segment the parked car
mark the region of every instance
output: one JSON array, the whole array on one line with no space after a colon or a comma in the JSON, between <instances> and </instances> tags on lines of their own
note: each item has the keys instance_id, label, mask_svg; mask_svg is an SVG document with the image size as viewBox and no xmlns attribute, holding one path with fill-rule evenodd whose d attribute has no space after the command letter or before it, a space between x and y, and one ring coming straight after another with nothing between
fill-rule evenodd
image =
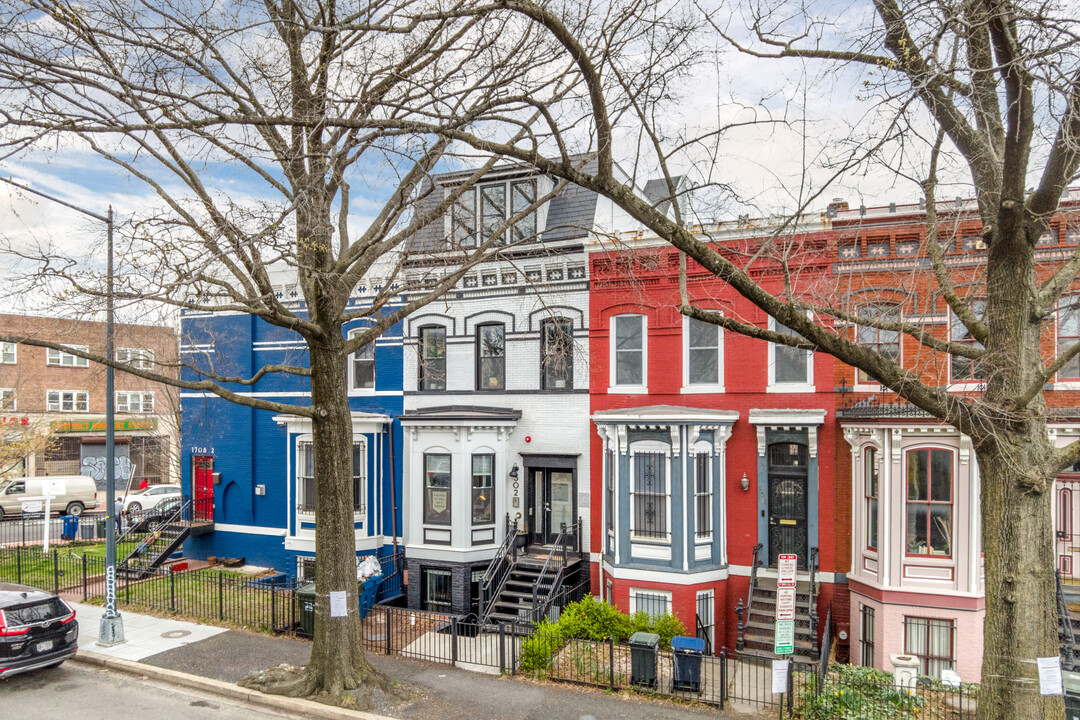
<instances>
[{"instance_id":1,"label":"parked car","mask_svg":"<svg viewBox=\"0 0 1080 720\"><path fill-rule=\"evenodd\" d=\"M51 499L51 512L56 514L81 515L85 510L98 508L97 490L94 479L86 476L42 476L17 478L0 483L0 520L6 515L21 515L23 501L44 497L44 481L63 481L65 493ZM44 508L44 500L42 500L42 511Z\"/></svg>"},{"instance_id":2,"label":"parked car","mask_svg":"<svg viewBox=\"0 0 1080 720\"><path fill-rule=\"evenodd\" d=\"M151 508L139 510L130 510L126 512L125 528L131 528L131 531L145 531L153 530L173 517L182 506L182 500L180 496L172 496L164 499Z\"/></svg>"},{"instance_id":3,"label":"parked car","mask_svg":"<svg viewBox=\"0 0 1080 720\"><path fill-rule=\"evenodd\" d=\"M0 583L0 678L33 670L56 667L77 653L78 626L75 610L62 599L50 593L24 585Z\"/></svg>"},{"instance_id":4,"label":"parked car","mask_svg":"<svg viewBox=\"0 0 1080 720\"><path fill-rule=\"evenodd\" d=\"M124 511L136 512L153 507L166 499L180 497L182 488L178 485L155 485L129 494L124 500Z\"/></svg>"}]
</instances>

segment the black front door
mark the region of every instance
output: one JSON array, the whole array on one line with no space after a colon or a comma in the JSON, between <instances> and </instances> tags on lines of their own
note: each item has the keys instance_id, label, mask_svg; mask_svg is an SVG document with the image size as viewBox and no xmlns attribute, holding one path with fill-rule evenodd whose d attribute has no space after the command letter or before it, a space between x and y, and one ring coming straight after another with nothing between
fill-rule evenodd
<instances>
[{"instance_id":1,"label":"black front door","mask_svg":"<svg viewBox=\"0 0 1080 720\"><path fill-rule=\"evenodd\" d=\"M548 468L533 468L531 472L532 476L532 506L530 510L530 539L533 543L546 544L553 543L558 537L564 524L570 534L575 530L575 475L572 469Z\"/></svg>"},{"instance_id":2,"label":"black front door","mask_svg":"<svg viewBox=\"0 0 1080 720\"><path fill-rule=\"evenodd\" d=\"M808 454L806 445L792 442L779 442L768 445L768 537L769 567L775 567L780 554L797 554L799 569L806 569L809 549L807 516L808 498Z\"/></svg>"}]
</instances>

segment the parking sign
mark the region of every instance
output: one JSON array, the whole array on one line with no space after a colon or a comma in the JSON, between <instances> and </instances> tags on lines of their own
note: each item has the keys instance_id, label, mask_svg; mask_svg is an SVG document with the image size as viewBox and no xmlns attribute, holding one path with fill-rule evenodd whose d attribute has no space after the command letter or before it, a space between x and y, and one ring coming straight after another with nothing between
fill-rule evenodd
<instances>
[{"instance_id":1,"label":"parking sign","mask_svg":"<svg viewBox=\"0 0 1080 720\"><path fill-rule=\"evenodd\" d=\"M778 568L777 583L778 587L790 587L794 588L796 584L797 558L797 554L780 554L778 558Z\"/></svg>"}]
</instances>

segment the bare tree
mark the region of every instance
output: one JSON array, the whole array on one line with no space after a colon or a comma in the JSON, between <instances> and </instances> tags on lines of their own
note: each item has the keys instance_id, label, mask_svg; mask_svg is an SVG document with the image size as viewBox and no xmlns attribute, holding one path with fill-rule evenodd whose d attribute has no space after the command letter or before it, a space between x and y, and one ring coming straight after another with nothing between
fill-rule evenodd
<instances>
[{"instance_id":1,"label":"bare tree","mask_svg":"<svg viewBox=\"0 0 1080 720\"><path fill-rule=\"evenodd\" d=\"M385 684L364 657L356 594L351 457L352 436L346 379L346 358L403 318L452 288L470 267L506 248L506 230L561 189L558 185L481 238L462 238L434 263L410 265L408 239L444 215L496 159L455 156L443 131L462 127L506 102L522 102L512 88L528 79L558 96L573 86L574 64L550 62L550 43L525 22L473 15L447 21L410 0L343 6L332 0L293 0L216 4L179 0L136 5L108 0L74 3L63 0L3 1L0 5L0 94L4 157L40 157L46 151L90 153L139 183L150 193L121 228L116 296L119 302L202 312L242 312L295 332L306 342L308 364L264 366L245 378L197 360L188 364L198 379L180 381L162 369L141 369L90 353L71 352L137 375L191 390L205 391L249 407L311 418L316 475L317 606L313 653L305 675L281 690L341 700L342 693L365 684ZM10 241L6 251L36 271L17 284L19 292L75 292L92 303L104 295L105 280L85 256L61 244L28 247ZM289 373L310 380L311 406L276 402L233 391L271 373ZM275 278L283 274L296 279L305 304L302 313L276 295ZM476 169L450 190L431 183L432 170L462 166ZM372 199L367 227L355 229L350 194ZM358 309L349 300L361 282L378 289L372 304ZM329 592L346 591L348 616L330 617ZM344 338L343 324L366 318L365 331ZM41 338L4 336L4 340L49 347ZM435 191L437 203L416 203Z\"/></svg>"},{"instance_id":2,"label":"bare tree","mask_svg":"<svg viewBox=\"0 0 1080 720\"><path fill-rule=\"evenodd\" d=\"M1057 473L1080 460L1080 443L1057 449L1048 437L1044 385L1080 352L1080 345L1065 346L1048 358L1039 345L1060 297L1076 287L1080 251L1050 267L1039 267L1035 247L1080 165L1080 56L1077 51L1077 23L1070 9L1047 3L991 0L956 2L874 0L871 8L776 3L741 5L701 14L712 36L759 60L761 73L770 72L782 58L838 64L841 72L863 74L877 122L867 125L851 154L830 170L836 177L864 163L887 162L899 178L918 182L926 200L926 246L936 290L975 342L956 343L917 324L851 315L786 278L782 292L765 290L749 269L764 258L787 271L799 249L787 221L750 256L716 250L709 235L693 231L678 202L670 214L644 199L615 166L618 138L642 137L638 155L622 165L652 164L665 175L672 200L710 184L717 165L701 167L699 149L738 124L716 125L695 135L684 132L672 102L678 78L694 60L687 48L702 44L693 21L681 24L678 3L633 2L606 8L606 12L529 0L506 0L471 8L479 16L523 16L552 35L581 73L575 106L534 87L530 107L542 107L546 123L535 125L533 143L495 142L493 125L444 131L447 137L525 162L605 196L796 334L787 335L695 306L684 293L681 312L777 344L828 353L872 377L930 415L952 425L972 439L981 470L986 586L985 652L979 718L1062 717L1062 700L1031 692L1035 658L1058 655L1050 491ZM975 285L963 287L941 257L937 197L940 165L948 163L969 175L986 254ZM855 340L848 325L857 323L908 336L928 356L978 363L987 377L984 393L965 397ZM636 33L634 47L619 54L608 41L616 17L624 34ZM598 171L588 174L567 161L570 151L595 151ZM823 188L796 193L797 214L819 200ZM868 10L854 34L849 18L814 15L831 11L846 14ZM698 183L676 184L678 168L696 167ZM731 17L744 9L750 33L732 32ZM974 296L986 299L983 313L971 305ZM545 158L543 147L559 148Z\"/></svg>"}]
</instances>

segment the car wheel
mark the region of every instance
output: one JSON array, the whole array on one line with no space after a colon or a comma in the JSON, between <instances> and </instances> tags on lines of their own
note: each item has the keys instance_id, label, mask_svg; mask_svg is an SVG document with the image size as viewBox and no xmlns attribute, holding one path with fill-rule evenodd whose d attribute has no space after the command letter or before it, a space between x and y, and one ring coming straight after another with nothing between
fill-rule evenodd
<instances>
[{"instance_id":1,"label":"car wheel","mask_svg":"<svg viewBox=\"0 0 1080 720\"><path fill-rule=\"evenodd\" d=\"M143 509L139 502L132 502L128 507L127 512L137 512Z\"/></svg>"},{"instance_id":2,"label":"car wheel","mask_svg":"<svg viewBox=\"0 0 1080 720\"><path fill-rule=\"evenodd\" d=\"M85 509L84 505L80 502L72 502L67 506L66 511L67 515L77 516L81 515Z\"/></svg>"}]
</instances>

